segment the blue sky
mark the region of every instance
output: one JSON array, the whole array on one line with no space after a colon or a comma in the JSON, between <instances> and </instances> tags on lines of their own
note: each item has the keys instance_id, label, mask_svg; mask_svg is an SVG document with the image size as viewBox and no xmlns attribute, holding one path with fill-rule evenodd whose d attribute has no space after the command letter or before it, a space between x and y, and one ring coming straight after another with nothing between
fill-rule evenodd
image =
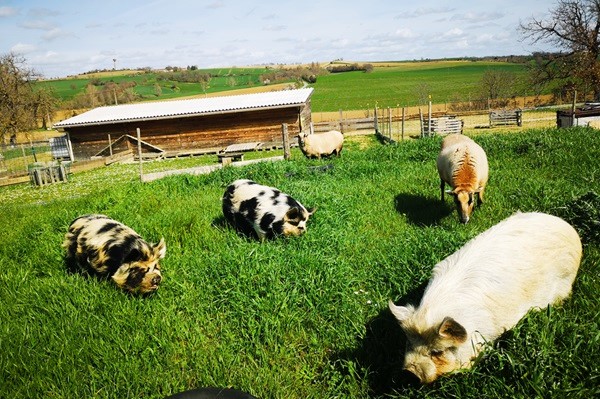
<instances>
[{"instance_id":1,"label":"blue sky","mask_svg":"<svg viewBox=\"0 0 600 399\"><path fill-rule=\"evenodd\" d=\"M361 62L453 57L522 54L551 49L523 42L518 29L519 21L545 15L557 2L545 0L503 0L447 2L424 0L413 2L399 0L293 1L164 0L45 1L39 0L0 0L0 54L13 52L24 56L29 66L49 78L66 76L96 69L111 69L116 58L116 68L183 66L195 65L201 68L265 64L323 62L338 59Z\"/></svg>"}]
</instances>

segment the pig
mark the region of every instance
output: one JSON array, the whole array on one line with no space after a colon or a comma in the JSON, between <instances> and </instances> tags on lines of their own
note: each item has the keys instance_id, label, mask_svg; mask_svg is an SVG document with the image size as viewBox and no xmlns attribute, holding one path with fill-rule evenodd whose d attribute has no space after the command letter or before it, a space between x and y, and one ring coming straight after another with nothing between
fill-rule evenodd
<instances>
[{"instance_id":1,"label":"pig","mask_svg":"<svg viewBox=\"0 0 600 399\"><path fill-rule=\"evenodd\" d=\"M71 224L65 236L63 246L66 250L66 262L72 270L76 270L102 278L110 278L120 288L132 293L148 294L157 290L162 279L161 268L158 261L164 257L166 252L166 245L163 238L158 244L150 244L144 240L132 229L122 223L100 214L90 214L76 218Z\"/></svg>"},{"instance_id":2,"label":"pig","mask_svg":"<svg viewBox=\"0 0 600 399\"><path fill-rule=\"evenodd\" d=\"M299 236L305 233L307 220L315 212L314 208L307 209L297 200L275 188L262 185L247 179L241 179L235 181L228 186L222 198L222 210L227 221L241 233L263 240L275 238L279 236Z\"/></svg>"},{"instance_id":3,"label":"pig","mask_svg":"<svg viewBox=\"0 0 600 399\"><path fill-rule=\"evenodd\" d=\"M322 157L328 157L332 155L339 156L342 150L344 139L343 134L338 131L332 130L324 133L314 134L308 134L303 132L298 135L299 147L303 153L308 158L315 158L319 159Z\"/></svg>"},{"instance_id":4,"label":"pig","mask_svg":"<svg viewBox=\"0 0 600 399\"><path fill-rule=\"evenodd\" d=\"M437 167L440 179L441 201L444 201L445 183L449 184L453 190L448 191L454 198L459 218L462 223L468 223L474 207L476 194L481 204L484 200L484 193L488 178L489 168L486 153L477 143L468 137L461 134L449 134L443 139L437 161Z\"/></svg>"},{"instance_id":5,"label":"pig","mask_svg":"<svg viewBox=\"0 0 600 399\"><path fill-rule=\"evenodd\" d=\"M408 338L403 368L417 377L423 383L430 383L443 374L462 369L469 369L486 344L492 342L506 331L514 327L529 310L543 308L560 302L569 296L581 261L582 247L579 235L571 225L556 216L535 212L531 213L517 213L475 237L460 249L437 264L434 269L419 306L397 306L391 300L388 306Z\"/></svg>"}]
</instances>

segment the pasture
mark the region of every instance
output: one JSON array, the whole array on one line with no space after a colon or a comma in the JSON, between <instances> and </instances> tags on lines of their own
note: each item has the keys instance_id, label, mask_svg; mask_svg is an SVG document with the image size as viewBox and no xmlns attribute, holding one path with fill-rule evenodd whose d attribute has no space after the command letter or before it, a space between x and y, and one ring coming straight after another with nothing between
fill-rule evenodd
<instances>
[{"instance_id":1,"label":"pasture","mask_svg":"<svg viewBox=\"0 0 600 399\"><path fill-rule=\"evenodd\" d=\"M316 88L312 98L313 112L329 112L341 110L372 110L376 105L381 108L388 107L417 106L427 104L427 95L431 95L431 101L435 104L443 104L453 102L466 102L481 98L480 80L487 70L505 71L514 74L518 81L526 76L527 71L524 65L504 62L466 61L434 61L424 62L375 65L372 73L353 72L330 74L319 77L316 83L311 86ZM525 96L530 94L521 82L514 87L516 96Z\"/></svg>"},{"instance_id":2,"label":"pasture","mask_svg":"<svg viewBox=\"0 0 600 399\"><path fill-rule=\"evenodd\" d=\"M486 70L494 70L510 72L520 81L527 73L525 65L512 63L484 61L429 61L419 62L375 63L372 73L356 72L336 73L319 76L316 83L308 85L316 89L312 99L312 112L336 112L340 110L372 110L376 104L380 107L417 106L425 104L428 94L435 104L480 99L480 81ZM185 83L159 79L160 75L154 72L140 73L130 72L120 75L81 75L77 78L44 81L38 84L51 87L59 98L64 101L72 99L76 94L84 92L87 84L93 79L102 83L112 82L116 83L131 82L135 83L133 90L140 95L142 100L161 100L205 95L200 83ZM210 73L213 77L205 93L212 94L238 90L242 88L252 88L256 90L273 90L273 85L261 85L260 76L273 70L265 68L221 68L219 69L201 69L197 72ZM520 83L514 88L516 96L526 96L532 94ZM159 97L155 95L155 84L160 86L162 91Z\"/></svg>"},{"instance_id":3,"label":"pasture","mask_svg":"<svg viewBox=\"0 0 600 399\"><path fill-rule=\"evenodd\" d=\"M600 156L600 139L595 129L539 129L500 135L481 133L474 137L487 152L491 169L485 204L476 210L467 226L460 224L450 199L441 204L435 160L441 142L438 138L383 145L372 136L349 137L341 158L308 161L294 148L291 161L223 169L206 176L175 176L145 184L138 182L135 165L116 165L71 176L70 182L36 189L25 185L0 187L0 301L0 398L158 398L183 390L206 386L235 387L261 398L504 398L554 397L587 398L600 396L600 342L599 323L600 261L598 160ZM518 210L546 212L562 216L576 225L584 243L583 261L571 297L564 304L531 313L490 348L471 371L443 377L430 386L408 386L401 373L405 338L386 306L389 298L399 303L417 302L433 266L473 237ZM129 225L150 241L167 240L167 254L162 263L164 280L157 293L148 297L131 296L116 289L111 283L66 272L61 245L67 227L74 218L85 213L104 213ZM259 242L239 236L223 220L220 199L227 184L240 177L280 188L306 205L318 207L303 237Z\"/></svg>"},{"instance_id":4,"label":"pasture","mask_svg":"<svg viewBox=\"0 0 600 399\"><path fill-rule=\"evenodd\" d=\"M205 93L200 84L196 82L182 82L166 79L164 75L150 71L146 72L136 71L115 71L108 73L100 73L85 75L63 79L56 79L39 82L39 85L51 88L57 97L64 101L72 100L78 93L84 93L87 85L91 82L101 85L111 82L118 84L125 83L134 83L133 90L144 100L162 100L201 95ZM261 86L260 76L270 70L266 68L232 68L218 68L197 70L199 73L210 74L212 77L207 88L206 93L216 93L248 87ZM155 94L157 84L161 89L160 97Z\"/></svg>"}]
</instances>

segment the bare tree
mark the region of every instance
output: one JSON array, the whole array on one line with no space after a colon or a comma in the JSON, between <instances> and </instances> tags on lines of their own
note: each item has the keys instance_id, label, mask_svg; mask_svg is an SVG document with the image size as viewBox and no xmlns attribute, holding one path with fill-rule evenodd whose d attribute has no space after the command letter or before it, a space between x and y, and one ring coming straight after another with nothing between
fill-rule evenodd
<instances>
[{"instance_id":1,"label":"bare tree","mask_svg":"<svg viewBox=\"0 0 600 399\"><path fill-rule=\"evenodd\" d=\"M511 97L514 93L516 77L513 73L506 71L493 69L489 69L484 72L480 82L480 87L481 93L484 99L492 99L490 100L505 99Z\"/></svg>"},{"instance_id":2,"label":"bare tree","mask_svg":"<svg viewBox=\"0 0 600 399\"><path fill-rule=\"evenodd\" d=\"M51 109L51 99L44 94L36 94L33 87L33 82L39 78L39 75L25 65L25 59L12 53L0 55L0 141L5 142L6 138L11 137L21 131L36 128L36 119L40 112L48 113Z\"/></svg>"},{"instance_id":3,"label":"bare tree","mask_svg":"<svg viewBox=\"0 0 600 399\"><path fill-rule=\"evenodd\" d=\"M520 28L524 38L533 44L540 43L547 43L556 47L557 53L548 54L544 57L534 57L533 76L533 84L538 85L553 82L559 82L565 87L571 87L592 91L595 99L600 100L600 0L558 0L555 7L549 11L549 16L545 19L532 18L525 22L521 22Z\"/></svg>"}]
</instances>

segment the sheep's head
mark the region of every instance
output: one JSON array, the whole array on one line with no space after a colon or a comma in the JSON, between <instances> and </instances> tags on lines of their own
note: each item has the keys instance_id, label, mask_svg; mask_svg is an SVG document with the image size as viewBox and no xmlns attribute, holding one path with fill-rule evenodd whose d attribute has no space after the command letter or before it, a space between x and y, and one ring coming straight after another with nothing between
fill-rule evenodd
<instances>
[{"instance_id":1,"label":"sheep's head","mask_svg":"<svg viewBox=\"0 0 600 399\"><path fill-rule=\"evenodd\" d=\"M475 196L478 191L470 191L459 188L455 188L457 189L447 192L453 197L461 223L467 223L469 220L474 208L475 200Z\"/></svg>"}]
</instances>

